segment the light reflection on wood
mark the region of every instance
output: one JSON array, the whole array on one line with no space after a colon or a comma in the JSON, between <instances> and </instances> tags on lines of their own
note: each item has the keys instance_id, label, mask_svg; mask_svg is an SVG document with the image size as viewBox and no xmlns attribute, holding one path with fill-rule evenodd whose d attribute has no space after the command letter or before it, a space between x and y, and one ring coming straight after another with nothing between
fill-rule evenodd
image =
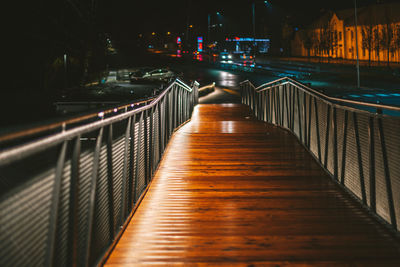
<instances>
[{"instance_id":1,"label":"light reflection on wood","mask_svg":"<svg viewBox=\"0 0 400 267\"><path fill-rule=\"evenodd\" d=\"M400 242L394 238L356 203L336 186L292 135L278 128L255 120L245 105L220 105L201 105L196 108L191 122L184 126L174 135L148 192L122 237L107 262L106 266L170 265L191 266L220 266L311 265L329 266L334 265L383 266L400 266Z\"/></svg>"}]
</instances>

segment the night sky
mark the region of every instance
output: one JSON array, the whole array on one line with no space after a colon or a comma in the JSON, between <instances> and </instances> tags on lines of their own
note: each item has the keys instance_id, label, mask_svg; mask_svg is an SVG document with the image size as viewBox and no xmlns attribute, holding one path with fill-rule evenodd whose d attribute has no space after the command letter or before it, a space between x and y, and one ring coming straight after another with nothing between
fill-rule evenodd
<instances>
[{"instance_id":1,"label":"night sky","mask_svg":"<svg viewBox=\"0 0 400 267\"><path fill-rule=\"evenodd\" d=\"M193 0L157 1L134 1L116 0L112 1L98 0L98 23L107 31L113 34L117 38L124 39L128 38L139 33L156 31L161 32L169 31L174 32L184 31L187 20L187 12L189 9L189 22L195 26L201 31L206 31L207 27L207 15L212 12L221 11L223 18L228 25L236 24L240 31L244 31L251 27L251 0ZM283 17L289 16L289 20L292 25L302 27L318 17L325 10L330 9L334 10L354 7L354 2L350 0L269 0L270 5L267 9L262 0L256 0L256 15L260 17L270 18L269 23ZM358 0L357 4L360 6L370 3L376 3L376 0ZM387 0L384 2L395 2L400 0Z\"/></svg>"}]
</instances>

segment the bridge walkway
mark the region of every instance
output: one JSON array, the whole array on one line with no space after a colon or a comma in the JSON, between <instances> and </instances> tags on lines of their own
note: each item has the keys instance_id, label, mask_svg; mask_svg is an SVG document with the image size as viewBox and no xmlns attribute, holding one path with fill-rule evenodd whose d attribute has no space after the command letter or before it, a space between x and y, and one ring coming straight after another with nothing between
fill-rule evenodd
<instances>
[{"instance_id":1,"label":"bridge walkway","mask_svg":"<svg viewBox=\"0 0 400 267\"><path fill-rule=\"evenodd\" d=\"M372 217L331 179L291 133L255 119L247 106L236 104L210 105L197 105L190 122L179 129L173 136L147 193L122 236L104 266L176 265L185 266L233 266L297 265L342 266L400 266L400 242Z\"/></svg>"}]
</instances>

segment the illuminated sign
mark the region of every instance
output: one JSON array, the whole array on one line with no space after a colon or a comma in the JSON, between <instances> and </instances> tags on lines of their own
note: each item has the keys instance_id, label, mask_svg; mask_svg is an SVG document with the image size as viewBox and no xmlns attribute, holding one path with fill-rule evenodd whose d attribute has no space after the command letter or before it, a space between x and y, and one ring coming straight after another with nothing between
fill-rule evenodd
<instances>
[{"instance_id":1,"label":"illuminated sign","mask_svg":"<svg viewBox=\"0 0 400 267\"><path fill-rule=\"evenodd\" d=\"M200 52L204 51L203 50L203 37L198 37L197 39L198 45L197 50Z\"/></svg>"},{"instance_id":2,"label":"illuminated sign","mask_svg":"<svg viewBox=\"0 0 400 267\"><path fill-rule=\"evenodd\" d=\"M176 40L177 44L181 44L181 38L179 37L177 37L177 42Z\"/></svg>"},{"instance_id":3,"label":"illuminated sign","mask_svg":"<svg viewBox=\"0 0 400 267\"><path fill-rule=\"evenodd\" d=\"M268 42L271 40L269 39L260 39L246 38L242 38L236 37L232 39L230 39L226 38L226 41L236 41L234 42L239 41L239 42L243 41L249 41L264 42Z\"/></svg>"}]
</instances>

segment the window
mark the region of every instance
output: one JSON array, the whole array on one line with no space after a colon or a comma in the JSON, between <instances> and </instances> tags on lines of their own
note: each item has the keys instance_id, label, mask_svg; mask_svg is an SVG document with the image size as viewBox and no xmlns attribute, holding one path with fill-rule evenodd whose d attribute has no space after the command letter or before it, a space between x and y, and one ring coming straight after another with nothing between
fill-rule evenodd
<instances>
[{"instance_id":1,"label":"window","mask_svg":"<svg viewBox=\"0 0 400 267\"><path fill-rule=\"evenodd\" d=\"M351 41L353 41L354 35L353 36L353 31L351 31Z\"/></svg>"},{"instance_id":2,"label":"window","mask_svg":"<svg viewBox=\"0 0 400 267\"><path fill-rule=\"evenodd\" d=\"M342 41L342 32L339 32L339 41Z\"/></svg>"}]
</instances>

